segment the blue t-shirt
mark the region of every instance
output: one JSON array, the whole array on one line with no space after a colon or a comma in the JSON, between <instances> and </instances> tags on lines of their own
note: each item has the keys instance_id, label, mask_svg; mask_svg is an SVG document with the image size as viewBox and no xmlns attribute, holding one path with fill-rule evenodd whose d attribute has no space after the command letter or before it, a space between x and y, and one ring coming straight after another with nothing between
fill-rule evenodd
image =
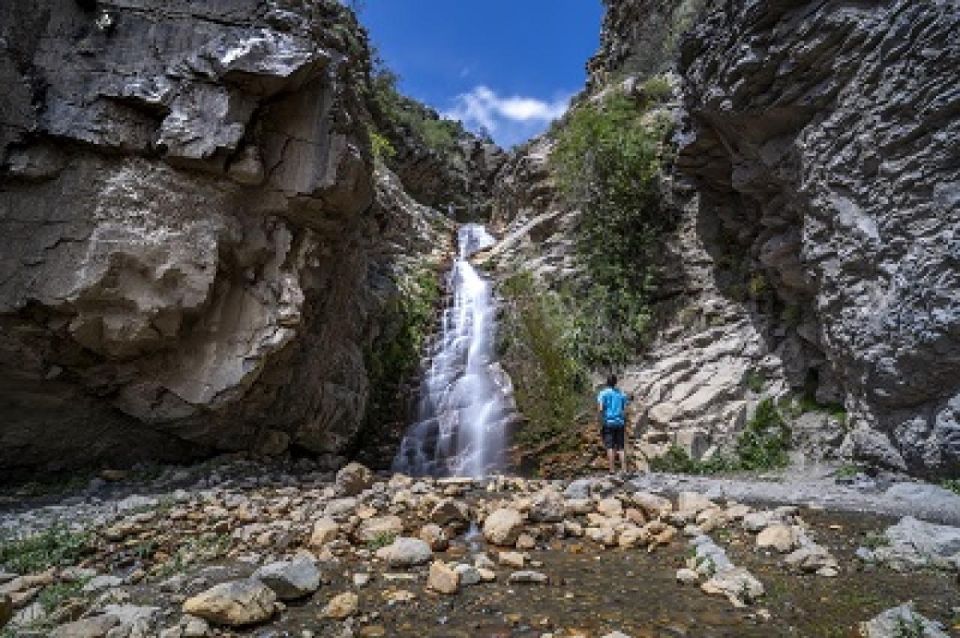
<instances>
[{"instance_id":1,"label":"blue t-shirt","mask_svg":"<svg viewBox=\"0 0 960 638\"><path fill-rule=\"evenodd\" d=\"M629 398L623 392L616 388L607 387L598 394L597 399L598 406L602 410L604 424L608 427L625 427L625 411L626 407L629 402Z\"/></svg>"}]
</instances>

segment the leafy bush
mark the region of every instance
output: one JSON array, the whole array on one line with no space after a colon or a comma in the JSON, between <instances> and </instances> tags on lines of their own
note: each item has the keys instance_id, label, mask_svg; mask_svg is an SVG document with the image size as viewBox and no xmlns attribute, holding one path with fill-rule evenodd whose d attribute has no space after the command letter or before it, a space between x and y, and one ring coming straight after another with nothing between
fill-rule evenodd
<instances>
[{"instance_id":1,"label":"leafy bush","mask_svg":"<svg viewBox=\"0 0 960 638\"><path fill-rule=\"evenodd\" d=\"M766 398L759 403L754 415L741 434L736 445L736 451L739 468L746 470L766 470L785 466L789 460L787 453L790 444L791 432L771 398Z\"/></svg>"},{"instance_id":2,"label":"leafy bush","mask_svg":"<svg viewBox=\"0 0 960 638\"><path fill-rule=\"evenodd\" d=\"M566 122L556 130L556 144L551 156L551 165L565 199L581 211L575 237L577 255L586 270L586 283L574 293L583 309L574 326L578 358L591 368L611 367L622 363L643 345L651 322L649 302L654 286L657 237L671 222L661 204L658 176L667 153L663 143L671 124L668 117L648 112L651 101L639 102L619 92L612 92L600 102L582 104L573 111Z\"/></svg>"},{"instance_id":3,"label":"leafy bush","mask_svg":"<svg viewBox=\"0 0 960 638\"><path fill-rule=\"evenodd\" d=\"M433 110L416 101L401 94L397 88L398 76L381 64L373 73L371 81L371 102L375 109L386 123L386 128L394 127L405 130L432 151L440 155L448 155L456 151L458 138L465 134L462 124L456 121L443 119Z\"/></svg>"},{"instance_id":4,"label":"leafy bush","mask_svg":"<svg viewBox=\"0 0 960 638\"><path fill-rule=\"evenodd\" d=\"M21 539L0 541L0 565L21 574L36 572L55 566L66 566L74 564L90 550L91 535L85 532L73 532L62 526L55 526L43 532Z\"/></svg>"},{"instance_id":5,"label":"leafy bush","mask_svg":"<svg viewBox=\"0 0 960 638\"><path fill-rule=\"evenodd\" d=\"M734 451L734 457L717 455L706 461L691 458L684 449L676 445L672 446L664 456L651 460L650 467L656 471L702 475L722 472L766 470L785 466L789 460L787 452L790 444L790 431L772 400L768 398L760 402L755 414L738 438Z\"/></svg>"},{"instance_id":6,"label":"leafy bush","mask_svg":"<svg viewBox=\"0 0 960 638\"><path fill-rule=\"evenodd\" d=\"M425 269L400 282L398 294L389 302L383 312L386 318L383 324L388 328L365 351L365 361L370 381L370 395L367 412L367 422L371 427L362 428L361 432L372 432L397 419L397 409L402 387L415 372L420 361L424 343L434 325L434 314L440 294L438 275L431 270Z\"/></svg>"},{"instance_id":7,"label":"leafy bush","mask_svg":"<svg viewBox=\"0 0 960 638\"><path fill-rule=\"evenodd\" d=\"M396 155L396 150L388 138L374 130L370 130L369 134L373 153L375 158L382 161L392 158Z\"/></svg>"},{"instance_id":8,"label":"leafy bush","mask_svg":"<svg viewBox=\"0 0 960 638\"><path fill-rule=\"evenodd\" d=\"M505 311L499 335L498 348L515 387L515 399L520 410L528 419L528 423L515 434L515 441L522 447L531 447L550 442L560 449L573 445L577 435L575 424L587 406L586 375L576 358L571 354L569 316L557 295L537 290L529 273L517 273L504 282L500 289L505 302Z\"/></svg>"},{"instance_id":9,"label":"leafy bush","mask_svg":"<svg viewBox=\"0 0 960 638\"><path fill-rule=\"evenodd\" d=\"M691 458L684 448L674 445L668 451L665 455L651 460L650 465L652 470L663 472L702 475L714 474L729 471L734 471L738 469L738 464L732 459L718 455L706 461Z\"/></svg>"},{"instance_id":10,"label":"leafy bush","mask_svg":"<svg viewBox=\"0 0 960 638\"><path fill-rule=\"evenodd\" d=\"M762 373L756 370L751 370L746 374L745 381L746 385L752 392L757 393L761 392L765 383L765 379Z\"/></svg>"},{"instance_id":11,"label":"leafy bush","mask_svg":"<svg viewBox=\"0 0 960 638\"><path fill-rule=\"evenodd\" d=\"M395 534L387 532L383 532L367 542L367 549L374 551L388 546L392 544L396 538Z\"/></svg>"},{"instance_id":12,"label":"leafy bush","mask_svg":"<svg viewBox=\"0 0 960 638\"><path fill-rule=\"evenodd\" d=\"M947 479L941 482L941 486L945 489L952 491L960 496L960 479Z\"/></svg>"},{"instance_id":13,"label":"leafy bush","mask_svg":"<svg viewBox=\"0 0 960 638\"><path fill-rule=\"evenodd\" d=\"M641 86L641 90L644 96L651 100L664 101L672 96L672 87L670 82L664 75L655 75L646 80Z\"/></svg>"}]
</instances>

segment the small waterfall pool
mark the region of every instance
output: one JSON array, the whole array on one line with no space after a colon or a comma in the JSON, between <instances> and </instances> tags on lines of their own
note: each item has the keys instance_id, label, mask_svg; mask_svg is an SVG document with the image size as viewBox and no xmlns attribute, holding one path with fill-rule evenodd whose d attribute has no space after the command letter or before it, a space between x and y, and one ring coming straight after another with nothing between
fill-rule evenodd
<instances>
[{"instance_id":1,"label":"small waterfall pool","mask_svg":"<svg viewBox=\"0 0 960 638\"><path fill-rule=\"evenodd\" d=\"M509 380L495 358L496 309L490 281L478 272L469 260L472 255L493 245L496 241L481 224L467 224L460 228L458 234L459 253L448 275L448 290L453 292L443 312L439 335L426 356L420 389L417 417L404 436L393 464L394 470L411 475L462 476L479 477L503 467L507 423L513 410Z\"/></svg>"}]
</instances>

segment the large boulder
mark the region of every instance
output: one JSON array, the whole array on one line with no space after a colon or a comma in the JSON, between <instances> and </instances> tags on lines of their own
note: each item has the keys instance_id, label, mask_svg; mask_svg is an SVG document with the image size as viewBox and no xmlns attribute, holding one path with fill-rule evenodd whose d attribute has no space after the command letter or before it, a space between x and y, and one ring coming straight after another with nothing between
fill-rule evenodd
<instances>
[{"instance_id":1,"label":"large boulder","mask_svg":"<svg viewBox=\"0 0 960 638\"><path fill-rule=\"evenodd\" d=\"M316 564L313 560L303 557L298 557L290 561L284 561L271 563L260 568L255 572L254 577L269 587L280 600L293 600L305 597L315 592L320 586L321 574Z\"/></svg>"},{"instance_id":2,"label":"large boulder","mask_svg":"<svg viewBox=\"0 0 960 638\"><path fill-rule=\"evenodd\" d=\"M79 620L58 626L50 632L49 638L103 638L107 636L111 629L120 624L120 620L116 616L104 614L85 619Z\"/></svg>"},{"instance_id":3,"label":"large boulder","mask_svg":"<svg viewBox=\"0 0 960 638\"><path fill-rule=\"evenodd\" d=\"M372 485L375 478L371 470L359 463L351 462L337 472L335 486L338 493L342 496L346 497L355 496Z\"/></svg>"},{"instance_id":4,"label":"large boulder","mask_svg":"<svg viewBox=\"0 0 960 638\"><path fill-rule=\"evenodd\" d=\"M960 528L930 523L909 516L903 518L896 524L888 528L884 534L887 543L873 550L876 559L898 570L906 570L931 566L960 572Z\"/></svg>"},{"instance_id":5,"label":"large boulder","mask_svg":"<svg viewBox=\"0 0 960 638\"><path fill-rule=\"evenodd\" d=\"M392 567L410 567L425 564L431 561L434 555L429 544L420 539L405 537L398 537L389 545L376 551L376 556L385 561Z\"/></svg>"},{"instance_id":6,"label":"large boulder","mask_svg":"<svg viewBox=\"0 0 960 638\"><path fill-rule=\"evenodd\" d=\"M511 546L515 543L523 528L523 517L519 511L509 508L501 508L488 515L484 521L483 530L484 538L491 544L502 546Z\"/></svg>"},{"instance_id":7,"label":"large boulder","mask_svg":"<svg viewBox=\"0 0 960 638\"><path fill-rule=\"evenodd\" d=\"M218 584L184 601L183 606L184 613L190 614L221 625L237 627L259 623L271 618L274 614L277 597L274 591L258 580L252 579L245 579Z\"/></svg>"},{"instance_id":8,"label":"large boulder","mask_svg":"<svg viewBox=\"0 0 960 638\"><path fill-rule=\"evenodd\" d=\"M386 515L388 516L375 517L362 521L354 533L354 537L358 542L367 543L384 539L392 540L394 538L401 535L403 531L403 521L397 515Z\"/></svg>"},{"instance_id":9,"label":"large boulder","mask_svg":"<svg viewBox=\"0 0 960 638\"><path fill-rule=\"evenodd\" d=\"M546 488L536 493L532 498L528 515L531 521L536 522L559 522L563 520L566 513L566 509L564 497L554 489Z\"/></svg>"},{"instance_id":10,"label":"large boulder","mask_svg":"<svg viewBox=\"0 0 960 638\"><path fill-rule=\"evenodd\" d=\"M903 638L907 636L919 638L950 638L941 623L929 619L915 611L912 603L909 602L887 610L870 620L860 624L860 633L865 638Z\"/></svg>"}]
</instances>

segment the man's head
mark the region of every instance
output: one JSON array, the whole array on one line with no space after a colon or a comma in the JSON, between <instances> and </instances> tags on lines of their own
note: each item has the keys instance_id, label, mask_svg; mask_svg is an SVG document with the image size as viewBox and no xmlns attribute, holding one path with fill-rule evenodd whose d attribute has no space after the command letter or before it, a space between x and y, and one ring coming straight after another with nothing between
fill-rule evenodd
<instances>
[{"instance_id":1,"label":"man's head","mask_svg":"<svg viewBox=\"0 0 960 638\"><path fill-rule=\"evenodd\" d=\"M616 375L614 374L610 374L607 379L607 385L610 387L615 387L617 384L618 380Z\"/></svg>"}]
</instances>

